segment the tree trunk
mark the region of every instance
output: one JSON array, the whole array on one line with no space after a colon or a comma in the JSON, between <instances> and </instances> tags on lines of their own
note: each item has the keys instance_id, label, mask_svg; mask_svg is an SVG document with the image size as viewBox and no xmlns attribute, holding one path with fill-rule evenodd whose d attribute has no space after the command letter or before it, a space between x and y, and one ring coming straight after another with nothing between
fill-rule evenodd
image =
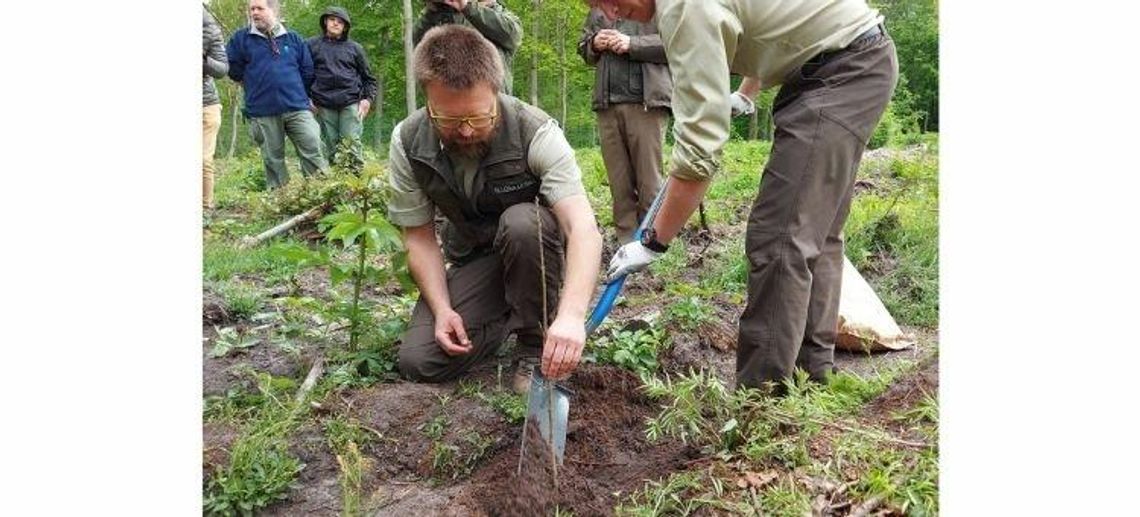
<instances>
[{"instance_id":1,"label":"tree trunk","mask_svg":"<svg viewBox=\"0 0 1140 517\"><path fill-rule=\"evenodd\" d=\"M234 157L237 144L240 108L240 88L234 84L231 104L233 110L231 130L230 143L226 158L231 159Z\"/></svg>"},{"instance_id":2,"label":"tree trunk","mask_svg":"<svg viewBox=\"0 0 1140 517\"><path fill-rule=\"evenodd\" d=\"M541 0L533 0L531 40L536 43L532 48L530 68L530 102L534 107L539 107L538 94L538 75L539 45L541 41L541 29L540 20Z\"/></svg>"},{"instance_id":3,"label":"tree trunk","mask_svg":"<svg viewBox=\"0 0 1140 517\"><path fill-rule=\"evenodd\" d=\"M413 44L412 40L413 24L413 14L411 0L403 0L404 14L404 31L406 94L407 115L411 115L416 109L416 98L415 83L413 67Z\"/></svg>"},{"instance_id":4,"label":"tree trunk","mask_svg":"<svg viewBox=\"0 0 1140 517\"><path fill-rule=\"evenodd\" d=\"M563 128L567 130L568 116L568 73L566 63L565 43L566 21L566 16L564 12L559 16L557 31L560 77L561 103L561 117L560 122Z\"/></svg>"},{"instance_id":5,"label":"tree trunk","mask_svg":"<svg viewBox=\"0 0 1140 517\"><path fill-rule=\"evenodd\" d=\"M378 153L382 153L383 149L383 132L382 128L384 105L385 77L385 70L383 59L387 51L387 39L382 33L380 38L379 53L380 59L376 74L377 86L377 92L373 108L374 114L374 148Z\"/></svg>"}]
</instances>

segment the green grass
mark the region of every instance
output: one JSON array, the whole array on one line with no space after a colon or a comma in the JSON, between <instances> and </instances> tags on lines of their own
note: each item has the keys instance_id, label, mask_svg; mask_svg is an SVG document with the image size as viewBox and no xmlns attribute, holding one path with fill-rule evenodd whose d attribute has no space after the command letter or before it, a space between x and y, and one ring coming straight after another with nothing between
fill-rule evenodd
<instances>
[{"instance_id":1,"label":"green grass","mask_svg":"<svg viewBox=\"0 0 1140 517\"><path fill-rule=\"evenodd\" d=\"M259 380L258 387L262 397L260 406L250 411L252 417L244 426L230 449L230 462L224 467L219 467L205 479L203 506L204 513L210 515L251 515L258 510L284 498L303 466L299 459L289 452L291 434L302 421L305 404L294 404L288 396L281 394L284 387L277 385L276 379L268 374L256 374Z\"/></svg>"},{"instance_id":2,"label":"green grass","mask_svg":"<svg viewBox=\"0 0 1140 517\"><path fill-rule=\"evenodd\" d=\"M294 264L274 253L272 247L260 246L245 250L239 249L237 242L231 239L215 238L206 238L203 247L203 281L214 282L226 281L239 277L258 277L268 283L285 280L299 270ZM281 240L294 240L288 237Z\"/></svg>"}]
</instances>

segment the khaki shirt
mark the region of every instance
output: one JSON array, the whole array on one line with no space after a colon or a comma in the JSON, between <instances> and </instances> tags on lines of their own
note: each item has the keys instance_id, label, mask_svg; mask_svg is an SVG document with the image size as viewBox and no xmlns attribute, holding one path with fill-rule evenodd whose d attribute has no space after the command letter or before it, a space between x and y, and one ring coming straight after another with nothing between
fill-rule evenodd
<instances>
[{"instance_id":1,"label":"khaki shirt","mask_svg":"<svg viewBox=\"0 0 1140 517\"><path fill-rule=\"evenodd\" d=\"M550 119L537 130L530 144L527 159L528 167L540 176L540 193L552 206L562 199L575 194L585 195L580 170L576 162L574 152L555 119ZM388 205L388 215L390 223L404 227L416 227L431 223L435 206L416 182L401 139L402 121L393 130L389 157L389 184L391 195ZM455 173L461 175L461 184L469 196L478 164L472 160L464 160L448 155Z\"/></svg>"},{"instance_id":2,"label":"khaki shirt","mask_svg":"<svg viewBox=\"0 0 1140 517\"><path fill-rule=\"evenodd\" d=\"M820 52L843 48L860 35L882 21L882 17L863 0L656 0L655 21L664 44L673 78L674 147L670 175L689 180L709 180L721 169L721 150L729 135L730 121L730 73L758 78L764 88L780 85L786 75Z\"/></svg>"}]
</instances>

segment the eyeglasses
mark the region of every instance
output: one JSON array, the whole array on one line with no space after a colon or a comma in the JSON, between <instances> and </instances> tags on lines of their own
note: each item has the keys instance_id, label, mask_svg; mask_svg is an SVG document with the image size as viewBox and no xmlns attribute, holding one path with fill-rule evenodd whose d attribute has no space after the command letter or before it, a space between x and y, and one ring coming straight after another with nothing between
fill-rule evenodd
<instances>
[{"instance_id":1,"label":"eyeglasses","mask_svg":"<svg viewBox=\"0 0 1140 517\"><path fill-rule=\"evenodd\" d=\"M439 116L435 115L434 110L430 104L428 104L428 114L434 124L438 127L444 129L457 129L465 123L473 129L483 129L493 126L498 116L497 108L499 102L495 102L490 115L455 117Z\"/></svg>"}]
</instances>

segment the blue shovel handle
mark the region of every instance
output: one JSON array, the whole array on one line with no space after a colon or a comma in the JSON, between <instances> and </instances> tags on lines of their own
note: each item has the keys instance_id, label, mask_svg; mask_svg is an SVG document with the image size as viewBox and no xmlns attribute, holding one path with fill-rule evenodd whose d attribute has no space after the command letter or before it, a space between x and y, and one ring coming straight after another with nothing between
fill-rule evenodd
<instances>
[{"instance_id":1,"label":"blue shovel handle","mask_svg":"<svg viewBox=\"0 0 1140 517\"><path fill-rule=\"evenodd\" d=\"M627 275L622 275L607 284L597 303L591 312L586 324L586 335L592 334L599 326L612 309L615 302L625 282ZM645 230L652 222L660 206L669 183L669 179L666 179L644 217L640 225L634 233L634 240L639 240Z\"/></svg>"}]
</instances>

